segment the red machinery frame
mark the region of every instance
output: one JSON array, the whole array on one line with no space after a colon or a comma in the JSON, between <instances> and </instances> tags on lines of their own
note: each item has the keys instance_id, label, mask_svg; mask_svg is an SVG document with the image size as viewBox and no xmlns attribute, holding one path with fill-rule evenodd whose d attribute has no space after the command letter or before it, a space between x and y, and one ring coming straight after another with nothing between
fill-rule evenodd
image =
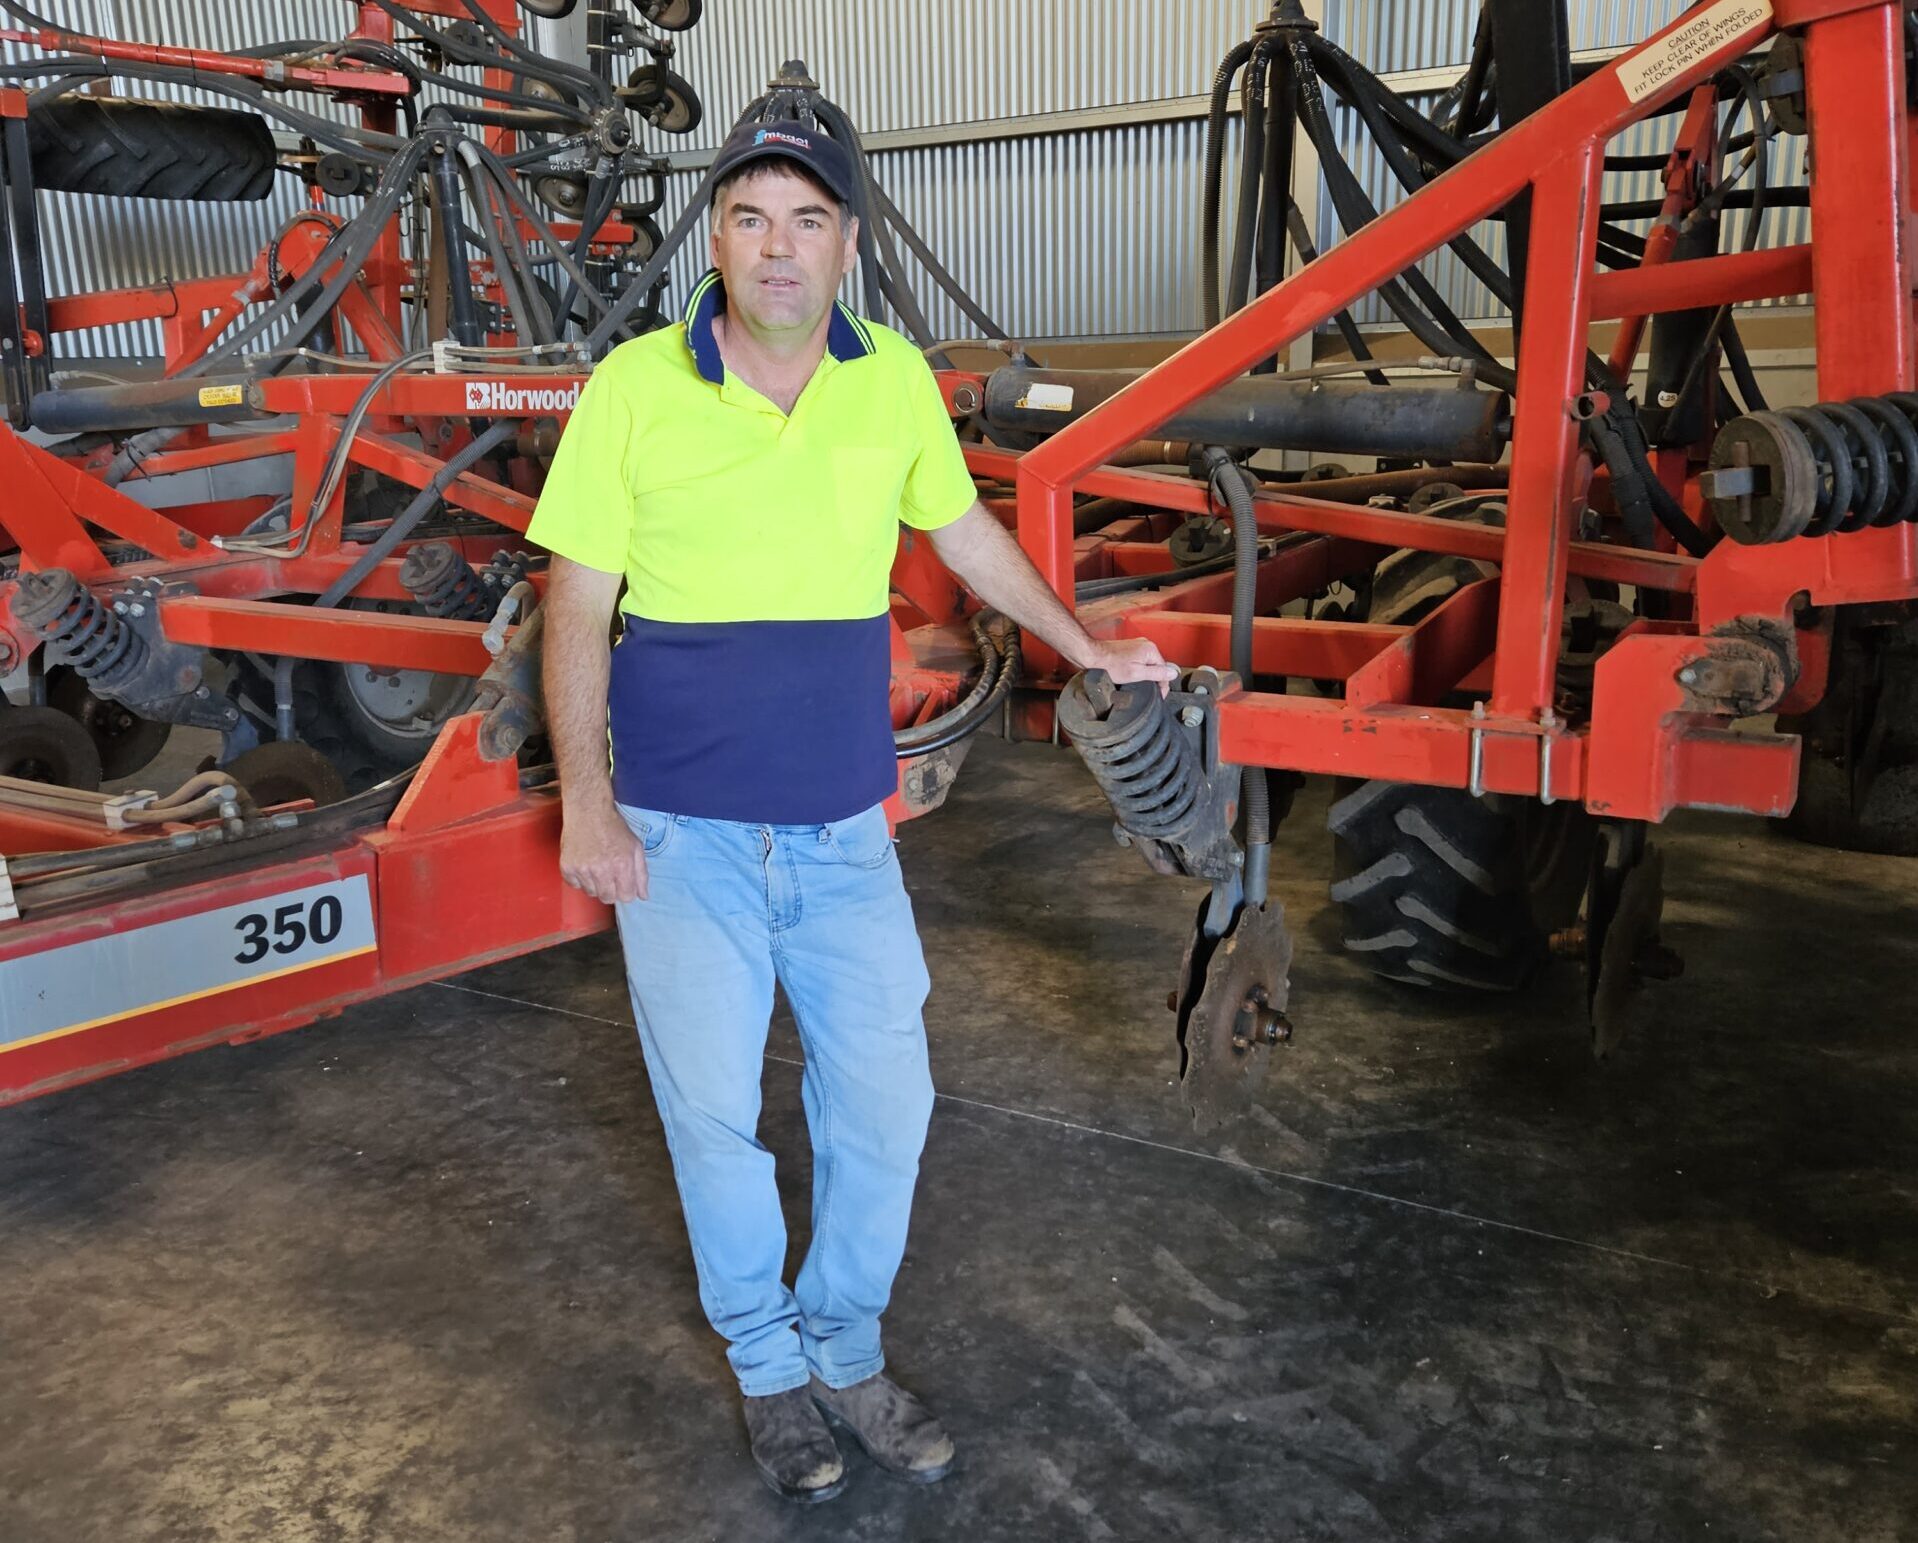
<instances>
[{"instance_id":1,"label":"red machinery frame","mask_svg":"<svg viewBox=\"0 0 1918 1543\"><path fill-rule=\"evenodd\" d=\"M1260 611L1269 613L1403 547L1494 562L1500 576L1465 588L1413 627L1258 617L1255 672L1342 682L1338 698L1235 691L1219 704L1220 750L1231 762L1571 801L1616 819L1659 820L1682 805L1784 814L1794 800L1799 747L1792 736L1731 732L1729 699L1802 709L1822 694L1828 631L1816 607L1918 598L1918 531L1908 525L1751 548L1723 541L1703 559L1573 539L1574 519L1599 481L1579 447L1587 327L1597 319L1624 319L1614 363L1629 366L1648 314L1799 293L1814 295L1821 398L1887 393L1914 386L1908 115L1900 7L1887 0L1717 0L1633 49L1028 453L967 447L974 473L1015 487L993 506L1068 604L1078 579L1169 569L1168 519L1212 511L1200 484L1105 463L1171 417L1527 191L1533 212L1505 529L1264 491L1256 503L1261 531L1307 533L1260 566ZM278 894L310 881L315 862L377 879L378 951L46 1038L0 1048L0 1104L214 1042L293 1027L363 998L607 925L605 911L560 887L553 855L558 811L551 793L521 793L508 763L484 763L471 717L449 724L392 821L318 856L248 870L248 893ZM235 529L256 509L199 509L192 525L150 512L57 455L0 433L0 477L17 490L5 520L31 567L65 566L103 591L137 573L196 587L161 603L167 636L212 647L470 673L485 668L479 624L364 613L301 614L270 597L316 591L342 570L338 503L326 509L304 556L267 559L206 552L211 520ZM1779 28L1805 29L1807 93L1820 166L1845 168L1811 188L1816 245L1671 263L1657 238L1636 271L1593 272L1603 146L1622 129L1692 91L1679 155L1710 130L1710 77ZM906 533L895 569L895 723L943 710L963 682L955 633L970 604L924 543ZM297 416L297 428L226 440L204 437L148 461L147 475L259 454L293 454L295 507L303 507L360 383L342 376L261 381L257 405ZM1589 723L1560 722L1552 693L1569 575L1665 591L1667 620L1638 622L1598 663ZM1088 604L1081 617L1095 633L1151 638L1180 664L1226 666L1229 574ZM402 376L383 389L353 458L418 488L443 462L392 437L394 423L458 424L473 377ZM231 888L197 884L112 909L0 925L0 961L207 907ZM62 326L169 315L183 352L218 333L196 308L217 304L213 283L56 303ZM1032 684L1007 712L1012 737L1052 737L1059 660L1034 641L1026 649ZM532 491L466 475L446 500L523 532ZM1153 511L1074 538L1073 494L1120 497ZM165 556L130 568L107 562L89 525ZM363 342L379 345L382 285L402 272L368 272ZM956 416L977 407L982 378L950 371L942 379ZM396 553L359 593L400 598ZM0 851L46 844L53 831L0 828ZM0 653L24 648L0 590ZM1488 698L1477 711L1443 705L1462 686ZM900 795L890 807L902 819L938 800ZM493 877L511 860L514 904L503 904ZM1684 466L1659 468L1698 510Z\"/></svg>"}]
</instances>

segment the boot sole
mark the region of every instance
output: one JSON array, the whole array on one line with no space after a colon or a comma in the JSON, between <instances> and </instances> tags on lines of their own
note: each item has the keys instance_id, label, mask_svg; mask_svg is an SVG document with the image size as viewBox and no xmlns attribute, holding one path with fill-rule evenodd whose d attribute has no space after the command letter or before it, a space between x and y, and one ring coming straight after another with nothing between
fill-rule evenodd
<instances>
[{"instance_id":1,"label":"boot sole","mask_svg":"<svg viewBox=\"0 0 1918 1543\"><path fill-rule=\"evenodd\" d=\"M846 1488L850 1477L849 1473L842 1473L842 1477L830 1485L813 1489L799 1489L782 1484L765 1469L755 1462L755 1468L767 1487L782 1498L797 1504L806 1505L823 1503L838 1497Z\"/></svg>"}]
</instances>

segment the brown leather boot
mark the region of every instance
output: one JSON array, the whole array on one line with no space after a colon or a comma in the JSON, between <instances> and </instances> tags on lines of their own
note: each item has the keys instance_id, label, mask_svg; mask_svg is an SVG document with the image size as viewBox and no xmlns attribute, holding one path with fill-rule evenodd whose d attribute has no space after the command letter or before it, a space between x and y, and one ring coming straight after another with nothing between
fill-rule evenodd
<instances>
[{"instance_id":1,"label":"brown leather boot","mask_svg":"<svg viewBox=\"0 0 1918 1543\"><path fill-rule=\"evenodd\" d=\"M914 1483L931 1484L943 1478L951 1469L955 1456L954 1443L937 1420L922 1403L881 1374L876 1375L843 1389L831 1389L815 1376L810 1383L811 1396L827 1414L850 1431L874 1463L890 1473Z\"/></svg>"}]
</instances>

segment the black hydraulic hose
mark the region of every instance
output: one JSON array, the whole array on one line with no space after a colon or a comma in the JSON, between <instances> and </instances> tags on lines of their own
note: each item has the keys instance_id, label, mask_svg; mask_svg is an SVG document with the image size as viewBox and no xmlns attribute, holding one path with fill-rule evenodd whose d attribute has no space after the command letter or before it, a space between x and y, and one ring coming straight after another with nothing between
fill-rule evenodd
<instances>
[{"instance_id":1,"label":"black hydraulic hose","mask_svg":"<svg viewBox=\"0 0 1918 1543\"><path fill-rule=\"evenodd\" d=\"M874 215L869 189L871 181L868 167L847 119L821 97L814 105L818 120L827 133L843 147L853 162L855 179L853 212L861 224L858 254L867 314L876 320L884 320L884 302L881 283L881 262L873 231Z\"/></svg>"},{"instance_id":2,"label":"black hydraulic hose","mask_svg":"<svg viewBox=\"0 0 1918 1543\"><path fill-rule=\"evenodd\" d=\"M973 618L972 631L981 656L981 674L965 698L951 710L925 723L894 731L895 758L904 759L946 748L984 727L1006 697L1019 673L1021 658L1020 634L1016 628L1009 629L1002 649L996 646L981 616Z\"/></svg>"},{"instance_id":3,"label":"black hydraulic hose","mask_svg":"<svg viewBox=\"0 0 1918 1543\"><path fill-rule=\"evenodd\" d=\"M1242 149L1233 246L1229 268L1226 306L1229 313L1236 313L1247 304L1250 294L1254 246L1258 215L1265 125L1264 88L1270 57L1267 47L1257 47L1246 70L1241 91Z\"/></svg>"},{"instance_id":4,"label":"black hydraulic hose","mask_svg":"<svg viewBox=\"0 0 1918 1543\"><path fill-rule=\"evenodd\" d=\"M1469 150L1380 80L1372 71L1321 35L1308 33L1300 43L1315 67L1343 95L1368 97L1395 123L1408 143L1425 155L1435 165L1444 170L1464 159Z\"/></svg>"},{"instance_id":5,"label":"black hydraulic hose","mask_svg":"<svg viewBox=\"0 0 1918 1543\"><path fill-rule=\"evenodd\" d=\"M458 169L479 218L479 231L488 259L501 286L516 332L526 342L547 343L557 340L554 325L525 268L515 268L509 259L500 230L510 221L503 214L503 199L497 208L490 197L490 179L481 162L463 155Z\"/></svg>"},{"instance_id":6,"label":"black hydraulic hose","mask_svg":"<svg viewBox=\"0 0 1918 1543\"><path fill-rule=\"evenodd\" d=\"M953 301L958 308L990 339L1006 341L1010 335L993 320L943 265L903 215L883 188L875 181L871 189L879 211L933 280Z\"/></svg>"},{"instance_id":7,"label":"black hydraulic hose","mask_svg":"<svg viewBox=\"0 0 1918 1543\"><path fill-rule=\"evenodd\" d=\"M453 335L461 345L475 349L484 342L470 271L457 161L447 137L436 138L429 151L433 204L445 265Z\"/></svg>"},{"instance_id":8,"label":"black hydraulic hose","mask_svg":"<svg viewBox=\"0 0 1918 1543\"><path fill-rule=\"evenodd\" d=\"M595 177L590 183L578 237L570 254L574 270L583 275L593 236L605 221L618 197L620 189L618 176L615 172ZM557 321L563 333L581 285L569 275L566 288L559 304Z\"/></svg>"},{"instance_id":9,"label":"black hydraulic hose","mask_svg":"<svg viewBox=\"0 0 1918 1543\"><path fill-rule=\"evenodd\" d=\"M1769 411L1768 402L1758 383L1742 339L1735 324L1728 323L1723 334L1724 352L1747 413Z\"/></svg>"},{"instance_id":10,"label":"black hydraulic hose","mask_svg":"<svg viewBox=\"0 0 1918 1543\"><path fill-rule=\"evenodd\" d=\"M922 350L932 349L937 341L916 297L906 281L883 213L880 209L863 142L849 118L833 104L821 98L816 107L820 120L832 136L847 147L855 163L865 212L862 227L862 250L869 236L882 278L892 279L889 299L909 335Z\"/></svg>"},{"instance_id":11,"label":"black hydraulic hose","mask_svg":"<svg viewBox=\"0 0 1918 1543\"><path fill-rule=\"evenodd\" d=\"M1500 389L1511 390L1515 383L1514 372L1498 364L1463 325L1414 264L1402 272L1403 288L1397 279L1383 282L1376 290L1388 307L1434 354L1462 354L1475 360L1480 377ZM1314 67L1304 45L1294 38L1291 42L1302 125L1319 152L1325 180L1342 227L1350 235L1378 217L1378 212L1339 150Z\"/></svg>"},{"instance_id":12,"label":"black hydraulic hose","mask_svg":"<svg viewBox=\"0 0 1918 1543\"><path fill-rule=\"evenodd\" d=\"M564 243L550 227L519 188L517 181L494 153L478 142L472 142L473 151L487 167L500 191L504 193L513 213L526 222L536 238L547 247L553 261L573 280L574 291L602 314L602 318L609 318L615 308L590 283L579 267L573 263Z\"/></svg>"},{"instance_id":13,"label":"black hydraulic hose","mask_svg":"<svg viewBox=\"0 0 1918 1543\"><path fill-rule=\"evenodd\" d=\"M577 89L582 85L602 107L613 105L610 87L589 71L525 51L499 31L483 13L474 8L483 28L505 42L506 50L520 63L516 73L558 86L567 84ZM484 49L466 44L448 32L432 26L424 16L393 0L374 0L375 4L408 29L431 42L449 61L470 66L498 68L498 56Z\"/></svg>"},{"instance_id":14,"label":"black hydraulic hose","mask_svg":"<svg viewBox=\"0 0 1918 1543\"><path fill-rule=\"evenodd\" d=\"M600 107L611 107L616 100L608 80L593 71L531 51L505 30L474 0L461 0L465 8L478 26L506 52L526 66L519 73L533 74L537 71L546 71L554 81L570 80L585 86Z\"/></svg>"},{"instance_id":15,"label":"black hydraulic hose","mask_svg":"<svg viewBox=\"0 0 1918 1543\"><path fill-rule=\"evenodd\" d=\"M1381 112L1373 93L1355 88L1347 100L1359 114L1394 176L1408 193L1415 193L1428 185L1430 180L1415 162L1395 133L1392 121ZM1515 301L1510 276L1468 235L1461 234L1447 243L1449 248L1500 304L1509 309Z\"/></svg>"},{"instance_id":16,"label":"black hydraulic hose","mask_svg":"<svg viewBox=\"0 0 1918 1543\"><path fill-rule=\"evenodd\" d=\"M1266 85L1266 122L1263 133L1262 186L1255 240L1254 294L1264 294L1278 284L1284 276L1288 216L1292 203L1291 190L1297 128L1289 54L1283 49L1274 51L1268 70ZM1273 373L1279 366L1276 354L1255 363L1252 374Z\"/></svg>"},{"instance_id":17,"label":"black hydraulic hose","mask_svg":"<svg viewBox=\"0 0 1918 1543\"><path fill-rule=\"evenodd\" d=\"M1254 46L1249 40L1236 44L1220 63L1213 80L1206 131L1201 224L1203 322L1208 331L1222 320L1220 289L1220 221L1225 129L1233 79L1250 57Z\"/></svg>"},{"instance_id":18,"label":"black hydraulic hose","mask_svg":"<svg viewBox=\"0 0 1918 1543\"><path fill-rule=\"evenodd\" d=\"M1207 447L1201 458L1211 483L1230 511L1234 540L1234 583L1229 637L1231 666L1246 690L1253 690L1253 646L1259 555L1253 483L1248 473L1218 447ZM1242 773L1246 849L1242 880L1246 905L1263 906L1269 885L1271 818L1268 778L1264 767L1246 766Z\"/></svg>"},{"instance_id":19,"label":"black hydraulic hose","mask_svg":"<svg viewBox=\"0 0 1918 1543\"><path fill-rule=\"evenodd\" d=\"M1473 48L1467 71L1460 83L1456 113L1453 120L1452 132L1455 138L1461 138L1475 131L1485 97L1484 91L1494 50L1493 30L1489 5L1481 4L1475 28Z\"/></svg>"},{"instance_id":20,"label":"black hydraulic hose","mask_svg":"<svg viewBox=\"0 0 1918 1543\"><path fill-rule=\"evenodd\" d=\"M1333 316L1334 323L1353 358L1358 361L1371 361L1374 356L1349 310L1342 309ZM1288 230L1303 265L1318 260L1315 244L1306 227L1302 211L1293 203L1288 210ZM1365 372L1368 381L1375 385L1390 385L1390 378L1379 370L1369 370Z\"/></svg>"}]
</instances>

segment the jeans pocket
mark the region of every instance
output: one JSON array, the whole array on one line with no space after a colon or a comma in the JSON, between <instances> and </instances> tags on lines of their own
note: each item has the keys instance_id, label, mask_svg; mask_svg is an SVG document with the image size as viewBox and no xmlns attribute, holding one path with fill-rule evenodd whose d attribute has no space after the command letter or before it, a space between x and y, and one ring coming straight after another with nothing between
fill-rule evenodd
<instances>
[{"instance_id":1,"label":"jeans pocket","mask_svg":"<svg viewBox=\"0 0 1918 1543\"><path fill-rule=\"evenodd\" d=\"M644 855L650 859L664 849L681 821L681 816L632 806L618 805L619 811L634 834L639 837Z\"/></svg>"},{"instance_id":2,"label":"jeans pocket","mask_svg":"<svg viewBox=\"0 0 1918 1543\"><path fill-rule=\"evenodd\" d=\"M893 857L894 845L882 806L876 806L846 819L828 823L824 828L830 848L840 860L854 867L872 869L880 867Z\"/></svg>"}]
</instances>

